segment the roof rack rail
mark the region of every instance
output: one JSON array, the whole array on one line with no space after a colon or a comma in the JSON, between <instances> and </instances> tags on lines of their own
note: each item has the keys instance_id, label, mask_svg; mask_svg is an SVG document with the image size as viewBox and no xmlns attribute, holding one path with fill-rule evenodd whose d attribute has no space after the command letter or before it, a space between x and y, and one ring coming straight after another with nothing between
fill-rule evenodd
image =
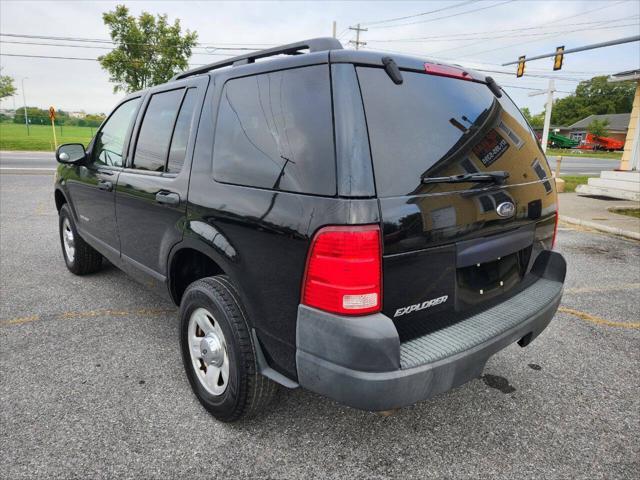
<instances>
[{"instance_id":1,"label":"roof rack rail","mask_svg":"<svg viewBox=\"0 0 640 480\"><path fill-rule=\"evenodd\" d=\"M320 37L257 51L218 62L213 63L177 74L170 80L173 81L208 72L217 69L229 66L236 66L254 63L257 59L284 54L287 55L296 55L301 54L301 50L308 49L310 53L335 49L343 49L342 45L339 40L331 37Z\"/></svg>"}]
</instances>

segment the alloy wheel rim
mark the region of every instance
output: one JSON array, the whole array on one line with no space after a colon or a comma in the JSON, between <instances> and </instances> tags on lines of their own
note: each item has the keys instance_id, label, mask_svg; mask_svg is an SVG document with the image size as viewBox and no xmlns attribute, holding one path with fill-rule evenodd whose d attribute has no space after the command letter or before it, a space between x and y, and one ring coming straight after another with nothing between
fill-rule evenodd
<instances>
[{"instance_id":1,"label":"alloy wheel rim","mask_svg":"<svg viewBox=\"0 0 640 480\"><path fill-rule=\"evenodd\" d=\"M197 308L190 316L188 328L188 346L193 370L203 388L209 393L216 396L221 395L226 390L229 379L229 360L226 340L219 323L211 313L206 308Z\"/></svg>"},{"instance_id":2,"label":"alloy wheel rim","mask_svg":"<svg viewBox=\"0 0 640 480\"><path fill-rule=\"evenodd\" d=\"M63 245L67 259L71 262L73 262L75 257L75 240L73 232L68 218L65 218L63 222L62 233Z\"/></svg>"}]
</instances>

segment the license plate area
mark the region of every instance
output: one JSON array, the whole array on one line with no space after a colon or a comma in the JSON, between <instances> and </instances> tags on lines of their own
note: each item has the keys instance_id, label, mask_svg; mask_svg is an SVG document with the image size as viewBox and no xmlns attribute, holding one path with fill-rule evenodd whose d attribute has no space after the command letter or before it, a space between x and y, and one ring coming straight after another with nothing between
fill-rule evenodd
<instances>
[{"instance_id":1,"label":"license plate area","mask_svg":"<svg viewBox=\"0 0 640 480\"><path fill-rule=\"evenodd\" d=\"M463 310L506 293L519 284L525 275L532 249L531 246L516 252L500 257L494 260L458 268L456 272L457 281L456 298L458 310Z\"/></svg>"}]
</instances>

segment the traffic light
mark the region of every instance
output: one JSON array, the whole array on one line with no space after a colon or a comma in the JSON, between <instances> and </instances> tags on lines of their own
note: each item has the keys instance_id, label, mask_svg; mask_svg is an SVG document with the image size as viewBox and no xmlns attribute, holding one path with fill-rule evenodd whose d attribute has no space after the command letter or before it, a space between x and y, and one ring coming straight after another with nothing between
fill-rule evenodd
<instances>
[{"instance_id":1,"label":"traffic light","mask_svg":"<svg viewBox=\"0 0 640 480\"><path fill-rule=\"evenodd\" d=\"M524 74L525 68L525 56L520 56L518 61L517 74L517 78L521 78Z\"/></svg>"},{"instance_id":2,"label":"traffic light","mask_svg":"<svg viewBox=\"0 0 640 480\"><path fill-rule=\"evenodd\" d=\"M563 63L564 51L565 46L561 46L556 48L556 53L554 59L554 64L553 69L554 71L562 69L561 68Z\"/></svg>"}]
</instances>

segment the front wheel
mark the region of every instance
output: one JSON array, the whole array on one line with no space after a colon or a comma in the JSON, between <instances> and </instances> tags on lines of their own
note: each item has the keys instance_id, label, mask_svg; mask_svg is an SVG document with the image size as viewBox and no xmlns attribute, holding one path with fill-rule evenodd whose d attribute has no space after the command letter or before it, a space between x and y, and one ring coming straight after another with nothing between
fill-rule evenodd
<instances>
[{"instance_id":1,"label":"front wheel","mask_svg":"<svg viewBox=\"0 0 640 480\"><path fill-rule=\"evenodd\" d=\"M60 237L63 255L67 268L73 273L77 275L84 275L98 271L102 265L102 256L79 236L70 210L68 204L64 204L60 210L59 215L59 227Z\"/></svg>"},{"instance_id":2,"label":"front wheel","mask_svg":"<svg viewBox=\"0 0 640 480\"><path fill-rule=\"evenodd\" d=\"M255 414L268 404L276 393L277 385L258 372L255 349L245 313L235 287L225 275L200 279L190 285L185 292L180 306L181 332L181 349L186 373L194 393L203 406L218 420L230 422Z\"/></svg>"}]
</instances>

